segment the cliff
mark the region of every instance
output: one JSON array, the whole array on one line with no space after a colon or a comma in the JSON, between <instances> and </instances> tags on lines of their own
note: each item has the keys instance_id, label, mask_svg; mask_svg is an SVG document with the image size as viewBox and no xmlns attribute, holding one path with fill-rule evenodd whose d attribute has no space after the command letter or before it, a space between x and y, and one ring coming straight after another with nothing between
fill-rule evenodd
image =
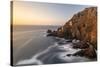
<instances>
[{"instance_id":1,"label":"cliff","mask_svg":"<svg viewBox=\"0 0 100 67\"><path fill-rule=\"evenodd\" d=\"M95 7L89 7L91 8L86 8L82 11L74 15L69 21L65 23L65 25L60 28L58 28L57 33L58 38L59 37L63 37L67 39L74 39L72 38L76 39L86 42L88 42L92 44L94 48L98 49L97 48L97 8Z\"/></svg>"},{"instance_id":2,"label":"cliff","mask_svg":"<svg viewBox=\"0 0 100 67\"><path fill-rule=\"evenodd\" d=\"M81 49L81 51L79 51L73 54L69 54L66 56L72 56L70 55L75 56L84 56L89 58L93 58L97 59L97 51L96 53L97 47L97 8L95 7L89 7L91 8L86 8L82 11L81 11L73 16L70 20L65 23L64 26L61 27L56 30L58 31L53 31L49 30L47 31L48 35L46 36L54 36L67 39L72 41L69 41L73 43L73 48L76 49ZM76 40L79 40L79 42L72 42Z\"/></svg>"}]
</instances>

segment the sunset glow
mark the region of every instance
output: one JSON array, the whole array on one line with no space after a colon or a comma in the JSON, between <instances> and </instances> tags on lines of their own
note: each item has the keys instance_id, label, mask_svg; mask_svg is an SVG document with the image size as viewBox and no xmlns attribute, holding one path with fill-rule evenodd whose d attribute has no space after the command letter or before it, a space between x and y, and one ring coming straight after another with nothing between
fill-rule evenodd
<instances>
[{"instance_id":1,"label":"sunset glow","mask_svg":"<svg viewBox=\"0 0 100 67\"><path fill-rule=\"evenodd\" d=\"M80 9L82 10L86 7L88 6L82 6L72 5L58 4L43 3L32 2L20 1L16 1L14 2L13 3L13 24L16 25L61 25L65 23L66 21L72 17L74 13L78 12ZM69 7L70 5L70 9Z\"/></svg>"}]
</instances>

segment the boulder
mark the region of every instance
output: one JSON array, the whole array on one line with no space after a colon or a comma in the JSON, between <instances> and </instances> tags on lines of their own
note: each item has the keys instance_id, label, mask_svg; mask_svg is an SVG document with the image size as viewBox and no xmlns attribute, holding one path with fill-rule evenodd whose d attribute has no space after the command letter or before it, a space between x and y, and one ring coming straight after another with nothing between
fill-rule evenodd
<instances>
[{"instance_id":1,"label":"boulder","mask_svg":"<svg viewBox=\"0 0 100 67\"><path fill-rule=\"evenodd\" d=\"M48 32L47 36L57 36L57 31L52 31L48 30L49 34Z\"/></svg>"},{"instance_id":2,"label":"boulder","mask_svg":"<svg viewBox=\"0 0 100 67\"><path fill-rule=\"evenodd\" d=\"M82 56L83 57L84 56L91 59L98 57L97 56L96 50L94 49L92 45L90 45L89 48L83 49L73 54L72 56Z\"/></svg>"},{"instance_id":3,"label":"boulder","mask_svg":"<svg viewBox=\"0 0 100 67\"><path fill-rule=\"evenodd\" d=\"M48 29L47 32L48 33L52 33L52 30Z\"/></svg>"},{"instance_id":4,"label":"boulder","mask_svg":"<svg viewBox=\"0 0 100 67\"><path fill-rule=\"evenodd\" d=\"M89 47L89 44L87 42L81 41L80 42L74 43L73 44L73 48L78 49L76 48L80 49L84 49Z\"/></svg>"},{"instance_id":5,"label":"boulder","mask_svg":"<svg viewBox=\"0 0 100 67\"><path fill-rule=\"evenodd\" d=\"M67 54L68 57L72 56L72 54Z\"/></svg>"}]
</instances>

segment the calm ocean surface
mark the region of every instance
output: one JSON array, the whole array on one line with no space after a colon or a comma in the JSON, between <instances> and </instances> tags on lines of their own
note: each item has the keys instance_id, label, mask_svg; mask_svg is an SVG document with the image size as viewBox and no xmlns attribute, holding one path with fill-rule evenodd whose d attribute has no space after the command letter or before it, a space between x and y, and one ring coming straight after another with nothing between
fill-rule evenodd
<instances>
[{"instance_id":1,"label":"calm ocean surface","mask_svg":"<svg viewBox=\"0 0 100 67\"><path fill-rule=\"evenodd\" d=\"M46 32L48 29L55 30L60 26L40 26L24 25L17 26L19 25L16 26L13 26L13 61L14 65L33 65L34 63L34 65L38 64L36 65L41 64L49 64L64 63L77 62L90 61L90 59L83 57L77 57L73 56L69 57L65 55L70 54L71 54L76 52L80 50L81 49L73 49L71 45L73 44L71 43L64 43L64 42L68 41L62 38L53 37L49 37L45 36L48 34ZM61 44L62 43L64 44Z\"/></svg>"}]
</instances>

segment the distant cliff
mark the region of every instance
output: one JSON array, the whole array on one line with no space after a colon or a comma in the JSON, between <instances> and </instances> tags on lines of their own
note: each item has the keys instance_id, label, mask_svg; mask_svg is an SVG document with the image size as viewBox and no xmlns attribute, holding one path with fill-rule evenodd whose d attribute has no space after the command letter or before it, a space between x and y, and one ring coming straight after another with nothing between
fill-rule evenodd
<instances>
[{"instance_id":1,"label":"distant cliff","mask_svg":"<svg viewBox=\"0 0 100 67\"><path fill-rule=\"evenodd\" d=\"M83 41L87 41L91 43L96 49L97 47L97 8L95 7L89 7L91 8L86 8L82 11L76 14L67 22L66 23L66 24L57 30L57 35L58 37L62 37L70 39L73 38L71 39L75 38Z\"/></svg>"}]
</instances>

